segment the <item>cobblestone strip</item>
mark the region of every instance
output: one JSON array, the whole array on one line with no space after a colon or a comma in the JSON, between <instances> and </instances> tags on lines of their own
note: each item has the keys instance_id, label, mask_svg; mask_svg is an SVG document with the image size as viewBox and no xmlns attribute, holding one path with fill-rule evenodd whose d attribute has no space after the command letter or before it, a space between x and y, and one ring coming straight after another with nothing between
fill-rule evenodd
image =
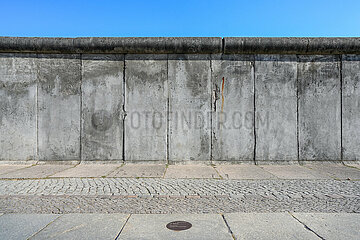
<instances>
[{"instance_id":1,"label":"cobblestone strip","mask_svg":"<svg viewBox=\"0 0 360 240\"><path fill-rule=\"evenodd\" d=\"M142 179L120 178L99 178L95 179L69 178L61 179L14 180L0 180L0 195L74 195L87 196L106 195L125 196L129 195L144 196L224 196L234 196L257 195L269 198L273 197L278 198L305 198L310 195L319 197L324 196L335 198L360 197L360 181L315 180L223 180L201 179Z\"/></svg>"}]
</instances>

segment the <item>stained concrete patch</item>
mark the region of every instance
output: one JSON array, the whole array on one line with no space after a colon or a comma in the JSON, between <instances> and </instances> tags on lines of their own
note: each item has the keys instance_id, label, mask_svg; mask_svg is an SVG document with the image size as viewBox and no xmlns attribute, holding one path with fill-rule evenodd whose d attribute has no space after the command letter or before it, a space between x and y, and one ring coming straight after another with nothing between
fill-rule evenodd
<instances>
[{"instance_id":1,"label":"stained concrete patch","mask_svg":"<svg viewBox=\"0 0 360 240\"><path fill-rule=\"evenodd\" d=\"M76 54L73 55L69 54L40 54L37 61L39 70L38 81L39 86L38 89L38 154L40 160L80 160L80 155L80 98L81 75L80 70L80 55Z\"/></svg>"},{"instance_id":2,"label":"stained concrete patch","mask_svg":"<svg viewBox=\"0 0 360 240\"><path fill-rule=\"evenodd\" d=\"M72 167L71 165L36 165L27 168L23 168L15 171L3 174L0 175L0 178L44 178L64 170L68 169Z\"/></svg>"},{"instance_id":3,"label":"stained concrete patch","mask_svg":"<svg viewBox=\"0 0 360 240\"><path fill-rule=\"evenodd\" d=\"M356 239L360 239L360 214L350 213L335 213L331 214L327 213L293 213L293 215L309 228L315 232L324 239L340 239L344 240L348 239L351 240Z\"/></svg>"},{"instance_id":4,"label":"stained concrete patch","mask_svg":"<svg viewBox=\"0 0 360 240\"><path fill-rule=\"evenodd\" d=\"M358 169L350 167L340 164L334 164L318 163L316 164L305 164L304 166L322 174L325 174L333 178L339 179L360 180L360 169Z\"/></svg>"},{"instance_id":5,"label":"stained concrete patch","mask_svg":"<svg viewBox=\"0 0 360 240\"><path fill-rule=\"evenodd\" d=\"M260 162L268 160L291 160L296 161L298 152L297 147L297 60L296 55L257 55L255 63L255 104L256 148L256 160Z\"/></svg>"},{"instance_id":6,"label":"stained concrete patch","mask_svg":"<svg viewBox=\"0 0 360 240\"><path fill-rule=\"evenodd\" d=\"M125 119L125 160L135 161L140 160L150 160L165 161L167 156L167 131L168 109L168 102L167 55L131 55L126 55L125 64L126 64L125 73L125 91L125 108L127 115Z\"/></svg>"},{"instance_id":7,"label":"stained concrete patch","mask_svg":"<svg viewBox=\"0 0 360 240\"><path fill-rule=\"evenodd\" d=\"M338 56L320 56L314 55L312 56L299 56L298 71L298 99L299 103L298 107L299 123L299 160L341 160L341 97L340 64Z\"/></svg>"},{"instance_id":8,"label":"stained concrete patch","mask_svg":"<svg viewBox=\"0 0 360 240\"><path fill-rule=\"evenodd\" d=\"M254 165L247 165L243 164L245 165L219 165L215 167L216 169L219 173L224 179L272 179L276 178L275 176L270 173L267 172L258 166Z\"/></svg>"},{"instance_id":9,"label":"stained concrete patch","mask_svg":"<svg viewBox=\"0 0 360 240\"><path fill-rule=\"evenodd\" d=\"M225 214L225 218L228 224L236 239L319 239L315 234L308 230L288 213L228 213L230 214Z\"/></svg>"},{"instance_id":10,"label":"stained concrete patch","mask_svg":"<svg viewBox=\"0 0 360 240\"><path fill-rule=\"evenodd\" d=\"M209 166L193 165L169 165L165 173L165 178L220 178L220 177L213 167Z\"/></svg>"},{"instance_id":11,"label":"stained concrete patch","mask_svg":"<svg viewBox=\"0 0 360 240\"><path fill-rule=\"evenodd\" d=\"M0 118L0 160L32 160L36 159L37 143L37 111L36 107L37 103L37 75L36 54L14 54L0 53L0 107L1 111Z\"/></svg>"},{"instance_id":12,"label":"stained concrete patch","mask_svg":"<svg viewBox=\"0 0 360 240\"><path fill-rule=\"evenodd\" d=\"M325 174L322 174L305 167L297 165L264 165L260 167L281 179L326 179L330 177Z\"/></svg>"},{"instance_id":13,"label":"stained concrete patch","mask_svg":"<svg viewBox=\"0 0 360 240\"><path fill-rule=\"evenodd\" d=\"M165 170L166 166L165 165L153 164L136 164L138 165L132 164L127 164L117 169L108 175L107 177L156 177L158 178L163 177Z\"/></svg>"},{"instance_id":14,"label":"stained concrete patch","mask_svg":"<svg viewBox=\"0 0 360 240\"><path fill-rule=\"evenodd\" d=\"M254 110L254 57L250 55L212 55L211 65L212 69L213 103L212 128L212 159L218 161L233 161L252 160L254 153L254 126L253 122Z\"/></svg>"},{"instance_id":15,"label":"stained concrete patch","mask_svg":"<svg viewBox=\"0 0 360 240\"><path fill-rule=\"evenodd\" d=\"M37 234L29 239L97 239L115 239L129 216L125 214L66 214L57 219L52 223L44 229Z\"/></svg>"},{"instance_id":16,"label":"stained concrete patch","mask_svg":"<svg viewBox=\"0 0 360 240\"><path fill-rule=\"evenodd\" d=\"M205 54L201 55L194 54L192 55L169 55L168 66L169 92L169 160L171 162L196 161L210 161L211 141L211 116L212 102L210 55Z\"/></svg>"},{"instance_id":17,"label":"stained concrete patch","mask_svg":"<svg viewBox=\"0 0 360 240\"><path fill-rule=\"evenodd\" d=\"M82 137L81 146L82 160L122 160L123 148L123 120L124 116L123 109L123 85L124 55L109 55L87 54L82 56Z\"/></svg>"},{"instance_id":18,"label":"stained concrete patch","mask_svg":"<svg viewBox=\"0 0 360 240\"><path fill-rule=\"evenodd\" d=\"M343 81L342 86L342 126L343 160L360 160L360 139L359 135L360 123L360 55L342 55L342 77Z\"/></svg>"},{"instance_id":19,"label":"stained concrete patch","mask_svg":"<svg viewBox=\"0 0 360 240\"><path fill-rule=\"evenodd\" d=\"M121 166L121 164L112 164L108 165L102 164L80 164L75 167L66 170L55 174L50 177L66 177L64 178L71 177L102 177L107 175L113 171L117 168Z\"/></svg>"},{"instance_id":20,"label":"stained concrete patch","mask_svg":"<svg viewBox=\"0 0 360 240\"><path fill-rule=\"evenodd\" d=\"M7 214L0 216L0 239L27 239L39 231L58 217L60 215L48 214Z\"/></svg>"},{"instance_id":21,"label":"stained concrete patch","mask_svg":"<svg viewBox=\"0 0 360 240\"><path fill-rule=\"evenodd\" d=\"M5 164L7 165L0 164L0 175L3 174L4 174L18 170L24 168L30 167L32 165L9 165Z\"/></svg>"},{"instance_id":22,"label":"stained concrete patch","mask_svg":"<svg viewBox=\"0 0 360 240\"><path fill-rule=\"evenodd\" d=\"M199 240L204 239L214 239L219 240L226 239L230 240L233 239L226 226L220 214L206 214L190 215L180 214L160 215L156 214L150 215L141 215L135 214L132 215L119 236L119 239L183 239L195 239ZM190 229L181 231L174 231L166 228L167 224L174 221L185 221L189 222L193 225Z\"/></svg>"}]
</instances>

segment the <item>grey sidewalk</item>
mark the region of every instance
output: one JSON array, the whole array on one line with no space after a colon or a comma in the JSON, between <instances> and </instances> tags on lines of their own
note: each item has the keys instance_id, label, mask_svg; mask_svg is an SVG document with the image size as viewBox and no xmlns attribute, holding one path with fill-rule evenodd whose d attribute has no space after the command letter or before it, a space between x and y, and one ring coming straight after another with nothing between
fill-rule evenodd
<instances>
[{"instance_id":1,"label":"grey sidewalk","mask_svg":"<svg viewBox=\"0 0 360 240\"><path fill-rule=\"evenodd\" d=\"M318 239L360 239L360 215L348 213L293 213L285 212L283 213L242 213L220 214L153 214L147 215L129 214L66 214L62 215L48 214L5 214L0 217L0 239L150 239L194 239L198 240L205 239ZM166 228L167 224L174 221L186 221L192 224L192 228L182 231L174 231Z\"/></svg>"},{"instance_id":2,"label":"grey sidewalk","mask_svg":"<svg viewBox=\"0 0 360 240\"><path fill-rule=\"evenodd\" d=\"M101 177L124 178L178 178L225 179L328 179L351 180L360 180L360 165L356 164L348 165L338 164L312 163L314 164L296 165L249 165L245 164L239 165L218 165L214 166L204 165L175 165L153 164L88 164L66 165L51 164L29 165L18 165L0 164L0 179L23 179L46 178L97 178Z\"/></svg>"}]
</instances>

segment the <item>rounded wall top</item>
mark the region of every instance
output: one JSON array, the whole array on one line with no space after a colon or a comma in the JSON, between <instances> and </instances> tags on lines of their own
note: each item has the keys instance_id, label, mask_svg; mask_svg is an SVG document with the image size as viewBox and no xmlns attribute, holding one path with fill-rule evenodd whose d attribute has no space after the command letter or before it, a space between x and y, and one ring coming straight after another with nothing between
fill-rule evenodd
<instances>
[{"instance_id":1,"label":"rounded wall top","mask_svg":"<svg viewBox=\"0 0 360 240\"><path fill-rule=\"evenodd\" d=\"M277 38L249 37L226 37L222 39L221 37L117 37L92 37L70 38L53 38L31 37L0 37L0 52L22 52L45 53L114 53L155 54L208 54L212 53L237 54L360 54L360 38L356 37L350 38L301 38L281 37Z\"/></svg>"}]
</instances>

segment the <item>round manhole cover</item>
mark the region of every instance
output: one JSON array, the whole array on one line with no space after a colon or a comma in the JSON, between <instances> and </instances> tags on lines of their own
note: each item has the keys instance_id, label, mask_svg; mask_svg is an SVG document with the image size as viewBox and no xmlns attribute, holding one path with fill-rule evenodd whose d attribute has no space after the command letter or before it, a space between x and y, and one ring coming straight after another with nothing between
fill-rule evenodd
<instances>
[{"instance_id":1,"label":"round manhole cover","mask_svg":"<svg viewBox=\"0 0 360 240\"><path fill-rule=\"evenodd\" d=\"M186 230L191 228L192 226L192 224L188 222L184 221L173 221L175 222L171 222L166 225L167 228L171 230L178 231Z\"/></svg>"}]
</instances>

